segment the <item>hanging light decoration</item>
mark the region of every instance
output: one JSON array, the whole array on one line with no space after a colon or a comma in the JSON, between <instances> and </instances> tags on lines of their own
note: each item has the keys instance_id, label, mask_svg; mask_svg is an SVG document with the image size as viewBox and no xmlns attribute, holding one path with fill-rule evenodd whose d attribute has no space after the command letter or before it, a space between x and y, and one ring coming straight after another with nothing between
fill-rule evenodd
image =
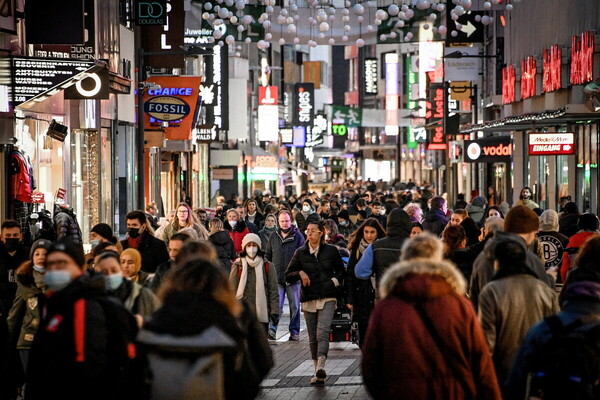
<instances>
[{"instance_id":1,"label":"hanging light decoration","mask_svg":"<svg viewBox=\"0 0 600 400\"><path fill-rule=\"evenodd\" d=\"M418 40L419 29L428 30L434 34L435 40L443 40L448 34L455 37L463 30L463 26L458 20L472 10L474 0L346 0L342 2L329 0L289 0L281 5L275 0L255 0L252 4L247 0L209 0L202 4L202 18L213 30L212 36L206 39L209 43L228 44L243 41L247 43L255 42L258 47L264 49L275 43L282 45L289 43L298 44L304 43L310 46L354 43L360 47L366 44L381 42L389 43ZM510 12L522 0L486 0L482 2L477 2L484 12L503 9ZM474 18L485 26L495 23L493 15L478 15ZM450 9L450 26L446 25L443 12Z\"/></svg>"}]
</instances>

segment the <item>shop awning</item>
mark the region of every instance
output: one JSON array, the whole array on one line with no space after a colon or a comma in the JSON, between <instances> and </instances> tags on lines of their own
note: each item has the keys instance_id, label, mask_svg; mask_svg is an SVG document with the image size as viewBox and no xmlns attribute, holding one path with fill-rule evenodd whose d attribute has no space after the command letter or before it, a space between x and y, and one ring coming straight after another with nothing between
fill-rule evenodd
<instances>
[{"instance_id":1,"label":"shop awning","mask_svg":"<svg viewBox=\"0 0 600 400\"><path fill-rule=\"evenodd\" d=\"M562 108L538 113L533 113L516 116L507 117L502 119L486 122L482 124L470 125L465 126L460 129L460 134L466 134L483 131L484 132L504 131L525 130L533 130L545 127L585 120L596 120L600 119L600 113L591 111L583 104L570 104Z\"/></svg>"}]
</instances>

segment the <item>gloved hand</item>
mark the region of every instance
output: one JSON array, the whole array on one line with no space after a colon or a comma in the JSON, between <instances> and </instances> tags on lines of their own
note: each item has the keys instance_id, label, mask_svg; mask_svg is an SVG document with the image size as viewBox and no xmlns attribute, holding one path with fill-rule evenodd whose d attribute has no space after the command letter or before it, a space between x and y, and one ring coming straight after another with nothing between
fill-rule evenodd
<instances>
[{"instance_id":1,"label":"gloved hand","mask_svg":"<svg viewBox=\"0 0 600 400\"><path fill-rule=\"evenodd\" d=\"M278 325L279 319L279 315L277 314L271 314L270 316L270 320L273 325Z\"/></svg>"}]
</instances>

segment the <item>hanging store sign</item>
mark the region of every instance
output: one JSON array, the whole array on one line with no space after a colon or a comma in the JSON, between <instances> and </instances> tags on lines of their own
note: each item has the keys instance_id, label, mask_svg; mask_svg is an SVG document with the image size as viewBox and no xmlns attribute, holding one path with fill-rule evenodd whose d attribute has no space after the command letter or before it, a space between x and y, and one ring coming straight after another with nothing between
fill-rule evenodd
<instances>
[{"instance_id":1,"label":"hanging store sign","mask_svg":"<svg viewBox=\"0 0 600 400\"><path fill-rule=\"evenodd\" d=\"M525 99L530 98L536 95L536 82L537 66L537 62L535 58L530 56L525 59L521 60L521 99Z\"/></svg>"},{"instance_id":2,"label":"hanging store sign","mask_svg":"<svg viewBox=\"0 0 600 400\"><path fill-rule=\"evenodd\" d=\"M314 84L310 83L297 83L295 86L293 112L293 126L309 126L312 124L314 117Z\"/></svg>"},{"instance_id":3,"label":"hanging store sign","mask_svg":"<svg viewBox=\"0 0 600 400\"><path fill-rule=\"evenodd\" d=\"M357 127L362 125L362 108L355 108L344 106L333 105L331 108L331 119L334 124L340 125L344 125L348 127Z\"/></svg>"},{"instance_id":4,"label":"hanging store sign","mask_svg":"<svg viewBox=\"0 0 600 400\"><path fill-rule=\"evenodd\" d=\"M529 133L529 155L533 156L544 155L571 155L575 154L574 133Z\"/></svg>"},{"instance_id":5,"label":"hanging store sign","mask_svg":"<svg viewBox=\"0 0 600 400\"><path fill-rule=\"evenodd\" d=\"M595 34L591 31L585 31L582 35L580 40L578 36L572 36L571 51L570 83L574 85L578 85L587 83L593 81L593 63L595 44Z\"/></svg>"},{"instance_id":6,"label":"hanging store sign","mask_svg":"<svg viewBox=\"0 0 600 400\"><path fill-rule=\"evenodd\" d=\"M481 59L476 57L468 57L471 56L479 56L479 47L445 47L445 55L457 52L457 51L466 56L458 58L444 58L444 79L447 81L470 81L477 82L481 68Z\"/></svg>"},{"instance_id":7,"label":"hanging store sign","mask_svg":"<svg viewBox=\"0 0 600 400\"><path fill-rule=\"evenodd\" d=\"M259 86L259 106L272 106L278 104L278 86Z\"/></svg>"},{"instance_id":8,"label":"hanging store sign","mask_svg":"<svg viewBox=\"0 0 600 400\"><path fill-rule=\"evenodd\" d=\"M445 91L442 85L432 85L434 93L434 98L432 102L426 102L427 109L426 112L426 119L431 122L427 124L433 126L428 131L427 150L447 150L447 145L444 130L444 100Z\"/></svg>"},{"instance_id":9,"label":"hanging store sign","mask_svg":"<svg viewBox=\"0 0 600 400\"><path fill-rule=\"evenodd\" d=\"M192 136L192 130L196 128L199 111L199 89L202 79L198 77L184 76L151 76L147 82L161 87L158 89L149 89L144 94L145 128L164 129L166 134L166 138L170 140L190 140Z\"/></svg>"},{"instance_id":10,"label":"hanging store sign","mask_svg":"<svg viewBox=\"0 0 600 400\"><path fill-rule=\"evenodd\" d=\"M327 130L328 122L324 115L318 113L315 117L311 126L307 127L307 136L306 140L305 147L315 147L319 145L324 143L323 135Z\"/></svg>"},{"instance_id":11,"label":"hanging store sign","mask_svg":"<svg viewBox=\"0 0 600 400\"><path fill-rule=\"evenodd\" d=\"M385 56L385 69L386 73L385 80L385 110L386 114L385 127L385 131L386 135L391 136L398 135L399 131L398 105L399 87L398 77L399 59L397 53L387 53Z\"/></svg>"},{"instance_id":12,"label":"hanging store sign","mask_svg":"<svg viewBox=\"0 0 600 400\"><path fill-rule=\"evenodd\" d=\"M291 145L293 144L294 130L291 128L283 128L279 130L279 132L281 136L281 144L284 145Z\"/></svg>"},{"instance_id":13,"label":"hanging store sign","mask_svg":"<svg viewBox=\"0 0 600 400\"><path fill-rule=\"evenodd\" d=\"M184 0L168 0L165 7L166 11L165 23L158 25L141 24L143 47L145 54L145 65L156 68L185 68L185 55L181 48L184 44L184 25L179 21L184 21L185 16L184 7ZM158 6L156 6L156 12L158 12ZM177 51L177 55L172 53Z\"/></svg>"},{"instance_id":14,"label":"hanging store sign","mask_svg":"<svg viewBox=\"0 0 600 400\"><path fill-rule=\"evenodd\" d=\"M218 131L225 131L229 129L229 102L228 93L229 89L228 78L228 45L222 46L213 46L213 57L204 57L206 75L200 88L201 103L206 112L205 120L203 124L216 127Z\"/></svg>"},{"instance_id":15,"label":"hanging store sign","mask_svg":"<svg viewBox=\"0 0 600 400\"><path fill-rule=\"evenodd\" d=\"M502 104L509 104L516 101L516 92L515 88L516 84L516 70L512 65L508 65L508 66L502 69Z\"/></svg>"},{"instance_id":16,"label":"hanging store sign","mask_svg":"<svg viewBox=\"0 0 600 400\"><path fill-rule=\"evenodd\" d=\"M378 58L366 58L364 62L365 94L370 95L378 95Z\"/></svg>"},{"instance_id":17,"label":"hanging store sign","mask_svg":"<svg viewBox=\"0 0 600 400\"><path fill-rule=\"evenodd\" d=\"M464 162L480 162L484 163L505 162L510 162L512 154L512 142L509 136L499 137L489 138L472 141L464 141Z\"/></svg>"},{"instance_id":18,"label":"hanging store sign","mask_svg":"<svg viewBox=\"0 0 600 400\"><path fill-rule=\"evenodd\" d=\"M304 147L306 143L306 127L300 126L298 127L294 127L293 130L293 141L292 146L295 147Z\"/></svg>"},{"instance_id":19,"label":"hanging store sign","mask_svg":"<svg viewBox=\"0 0 600 400\"><path fill-rule=\"evenodd\" d=\"M562 49L556 44L549 49L544 49L543 56L543 72L542 85L544 93L551 92L562 88Z\"/></svg>"},{"instance_id":20,"label":"hanging store sign","mask_svg":"<svg viewBox=\"0 0 600 400\"><path fill-rule=\"evenodd\" d=\"M93 74L69 87L64 90L64 99L108 99L110 94L109 71L108 69L105 69Z\"/></svg>"},{"instance_id":21,"label":"hanging store sign","mask_svg":"<svg viewBox=\"0 0 600 400\"><path fill-rule=\"evenodd\" d=\"M279 107L276 105L258 105L258 141L278 141L279 137Z\"/></svg>"},{"instance_id":22,"label":"hanging store sign","mask_svg":"<svg viewBox=\"0 0 600 400\"><path fill-rule=\"evenodd\" d=\"M196 142L201 143L210 143L217 140L218 134L214 126L204 126L200 125L196 127L194 136Z\"/></svg>"},{"instance_id":23,"label":"hanging store sign","mask_svg":"<svg viewBox=\"0 0 600 400\"><path fill-rule=\"evenodd\" d=\"M167 0L137 0L135 6L136 13L135 14L135 25L167 25Z\"/></svg>"}]
</instances>

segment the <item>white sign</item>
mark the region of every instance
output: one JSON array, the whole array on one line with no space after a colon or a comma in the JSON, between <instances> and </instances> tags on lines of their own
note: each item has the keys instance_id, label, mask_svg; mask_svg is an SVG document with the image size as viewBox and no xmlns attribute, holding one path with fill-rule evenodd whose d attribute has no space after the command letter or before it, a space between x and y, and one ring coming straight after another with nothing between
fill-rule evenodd
<instances>
[{"instance_id":1,"label":"white sign","mask_svg":"<svg viewBox=\"0 0 600 400\"><path fill-rule=\"evenodd\" d=\"M365 60L365 94L378 94L378 60L375 58L369 58Z\"/></svg>"},{"instance_id":2,"label":"white sign","mask_svg":"<svg viewBox=\"0 0 600 400\"><path fill-rule=\"evenodd\" d=\"M278 106L266 105L258 106L258 141L278 141L279 137L279 115Z\"/></svg>"},{"instance_id":3,"label":"white sign","mask_svg":"<svg viewBox=\"0 0 600 400\"><path fill-rule=\"evenodd\" d=\"M479 78L479 74L481 69L480 63L481 59L477 57L479 54L479 47L448 47L444 49L446 55L453 53L461 54L462 56L458 58L454 58L452 57L444 59L444 77L445 81L472 81L476 82Z\"/></svg>"}]
</instances>

